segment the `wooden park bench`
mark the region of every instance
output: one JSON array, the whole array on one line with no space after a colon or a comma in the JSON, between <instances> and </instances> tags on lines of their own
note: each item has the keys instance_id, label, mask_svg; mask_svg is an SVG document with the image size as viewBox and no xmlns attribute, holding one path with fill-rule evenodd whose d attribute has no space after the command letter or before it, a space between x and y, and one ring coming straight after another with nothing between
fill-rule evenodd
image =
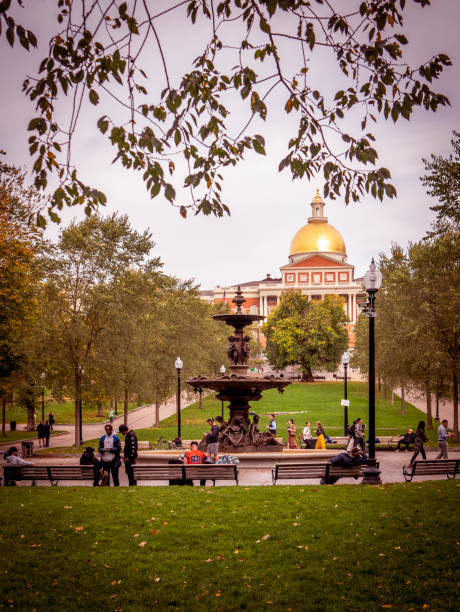
<instances>
[{"instance_id":1,"label":"wooden park bench","mask_svg":"<svg viewBox=\"0 0 460 612\"><path fill-rule=\"evenodd\" d=\"M274 486L277 480L308 479L323 479L327 482L330 477L359 477L363 476L363 470L367 464L360 464L347 466L335 465L325 461L321 462L295 463L290 464L286 463L276 464L272 472L272 481Z\"/></svg>"},{"instance_id":2,"label":"wooden park bench","mask_svg":"<svg viewBox=\"0 0 460 612\"><path fill-rule=\"evenodd\" d=\"M9 480L31 480L33 485L37 481L49 481L52 486L56 486L58 482L63 480L67 481L94 480L94 471L93 466L81 465L48 465L26 466L9 466L5 465L4 470L5 482Z\"/></svg>"},{"instance_id":3,"label":"wooden park bench","mask_svg":"<svg viewBox=\"0 0 460 612\"><path fill-rule=\"evenodd\" d=\"M324 375L314 375L313 378L315 380L326 380L326 376Z\"/></svg>"},{"instance_id":4,"label":"wooden park bench","mask_svg":"<svg viewBox=\"0 0 460 612\"><path fill-rule=\"evenodd\" d=\"M422 475L445 475L449 478L454 478L460 471L460 459L449 459L445 460L433 460L415 461L412 467L407 466L403 466L403 475L406 482L410 482L415 476Z\"/></svg>"},{"instance_id":5,"label":"wooden park bench","mask_svg":"<svg viewBox=\"0 0 460 612\"><path fill-rule=\"evenodd\" d=\"M234 480L238 486L238 467L234 464L203 464L199 465L179 464L145 465L142 464L133 466L135 480L149 480L153 481L160 480L212 480L214 487L216 480Z\"/></svg>"}]
</instances>

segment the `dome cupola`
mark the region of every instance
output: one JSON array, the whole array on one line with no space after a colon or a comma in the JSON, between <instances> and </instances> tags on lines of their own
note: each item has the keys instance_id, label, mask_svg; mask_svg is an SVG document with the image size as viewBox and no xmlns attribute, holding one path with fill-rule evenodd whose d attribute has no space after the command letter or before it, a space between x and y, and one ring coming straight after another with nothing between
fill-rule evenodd
<instances>
[{"instance_id":1,"label":"dome cupola","mask_svg":"<svg viewBox=\"0 0 460 612\"><path fill-rule=\"evenodd\" d=\"M343 238L338 230L328 223L328 219L325 215L325 204L317 190L316 195L311 203L312 213L308 219L308 223L301 228L295 235L291 243L290 250L290 259L292 262L298 260L300 255L312 253L319 253L332 254L342 261L346 261L346 248Z\"/></svg>"}]
</instances>

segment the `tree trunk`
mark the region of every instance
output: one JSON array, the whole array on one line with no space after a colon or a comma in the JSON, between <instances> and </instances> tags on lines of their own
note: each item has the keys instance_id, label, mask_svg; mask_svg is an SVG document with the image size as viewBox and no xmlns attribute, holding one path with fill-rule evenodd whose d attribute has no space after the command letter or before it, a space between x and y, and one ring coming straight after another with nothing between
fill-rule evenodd
<instances>
[{"instance_id":1,"label":"tree trunk","mask_svg":"<svg viewBox=\"0 0 460 612\"><path fill-rule=\"evenodd\" d=\"M77 449L80 445L80 421L81 399L81 374L78 367L74 372L75 394L75 446Z\"/></svg>"},{"instance_id":2,"label":"tree trunk","mask_svg":"<svg viewBox=\"0 0 460 612\"><path fill-rule=\"evenodd\" d=\"M199 394L199 408L201 411L202 407L202 392L200 389Z\"/></svg>"},{"instance_id":3,"label":"tree trunk","mask_svg":"<svg viewBox=\"0 0 460 612\"><path fill-rule=\"evenodd\" d=\"M381 378L379 375L378 380L378 390L380 393L381 389Z\"/></svg>"},{"instance_id":4,"label":"tree trunk","mask_svg":"<svg viewBox=\"0 0 460 612\"><path fill-rule=\"evenodd\" d=\"M6 427L5 423L6 417L6 396L3 396L2 399L2 436L5 437L6 435Z\"/></svg>"},{"instance_id":5,"label":"tree trunk","mask_svg":"<svg viewBox=\"0 0 460 612\"><path fill-rule=\"evenodd\" d=\"M427 428L429 429L433 429L432 412L432 403L431 388L431 384L429 379L427 379L425 383L426 402L427 414Z\"/></svg>"},{"instance_id":6,"label":"tree trunk","mask_svg":"<svg viewBox=\"0 0 460 612\"><path fill-rule=\"evenodd\" d=\"M128 388L129 387L125 386L124 393L124 424L127 425L128 425L128 398L129 400L128 393Z\"/></svg>"},{"instance_id":7,"label":"tree trunk","mask_svg":"<svg viewBox=\"0 0 460 612\"><path fill-rule=\"evenodd\" d=\"M102 417L103 416L102 405L102 401L98 400L97 403L97 415L98 417Z\"/></svg>"},{"instance_id":8,"label":"tree trunk","mask_svg":"<svg viewBox=\"0 0 460 612\"><path fill-rule=\"evenodd\" d=\"M405 415L405 388L403 382L401 385L401 414Z\"/></svg>"},{"instance_id":9,"label":"tree trunk","mask_svg":"<svg viewBox=\"0 0 460 612\"><path fill-rule=\"evenodd\" d=\"M155 389L155 427L159 427L160 421L160 404L159 391L157 387Z\"/></svg>"},{"instance_id":10,"label":"tree trunk","mask_svg":"<svg viewBox=\"0 0 460 612\"><path fill-rule=\"evenodd\" d=\"M27 416L27 431L31 432L35 431L36 427L35 414L35 404L34 400L26 399L25 404L26 402Z\"/></svg>"},{"instance_id":11,"label":"tree trunk","mask_svg":"<svg viewBox=\"0 0 460 612\"><path fill-rule=\"evenodd\" d=\"M383 386L384 395L384 399L387 399L387 385L385 380Z\"/></svg>"},{"instance_id":12,"label":"tree trunk","mask_svg":"<svg viewBox=\"0 0 460 612\"><path fill-rule=\"evenodd\" d=\"M119 414L118 413L118 395L115 396L114 407L115 415Z\"/></svg>"},{"instance_id":13,"label":"tree trunk","mask_svg":"<svg viewBox=\"0 0 460 612\"><path fill-rule=\"evenodd\" d=\"M305 367L302 372L302 382L314 382L314 380L311 368L309 367Z\"/></svg>"},{"instance_id":14,"label":"tree trunk","mask_svg":"<svg viewBox=\"0 0 460 612\"><path fill-rule=\"evenodd\" d=\"M394 390L392 390L391 395L391 404L394 405L395 401L394 397L395 395Z\"/></svg>"},{"instance_id":15,"label":"tree trunk","mask_svg":"<svg viewBox=\"0 0 460 612\"><path fill-rule=\"evenodd\" d=\"M458 378L455 369L452 376L453 388L453 400L454 422L453 426L454 432L454 441L458 441L459 437L458 422Z\"/></svg>"}]
</instances>

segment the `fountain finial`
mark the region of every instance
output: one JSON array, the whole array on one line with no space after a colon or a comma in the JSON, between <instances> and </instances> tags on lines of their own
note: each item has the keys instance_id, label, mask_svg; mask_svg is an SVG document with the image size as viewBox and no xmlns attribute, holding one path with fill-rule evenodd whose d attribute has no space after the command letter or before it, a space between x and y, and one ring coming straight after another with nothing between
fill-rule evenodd
<instances>
[{"instance_id":1,"label":"fountain finial","mask_svg":"<svg viewBox=\"0 0 460 612\"><path fill-rule=\"evenodd\" d=\"M236 312L239 314L243 313L242 312L241 306L246 302L246 298L242 295L241 289L239 284L238 287L235 297L231 300L233 301L231 302L236 304L237 308Z\"/></svg>"}]
</instances>

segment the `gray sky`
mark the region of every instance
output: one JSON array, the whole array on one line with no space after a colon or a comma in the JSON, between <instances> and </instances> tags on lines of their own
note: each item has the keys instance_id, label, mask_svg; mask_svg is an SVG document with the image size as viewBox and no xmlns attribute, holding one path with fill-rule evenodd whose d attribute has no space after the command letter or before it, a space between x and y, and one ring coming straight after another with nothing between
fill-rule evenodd
<instances>
[{"instance_id":1,"label":"gray sky","mask_svg":"<svg viewBox=\"0 0 460 612\"><path fill-rule=\"evenodd\" d=\"M166 272L182 278L194 278L204 288L263 278L266 273L278 275L280 266L286 264L291 240L310 214L309 204L322 181L292 181L289 172L278 173L279 160L285 155L290 121L274 111L262 127L255 125L251 133L263 130L267 140L267 157L249 152L240 167L225 172L224 200L231 208L231 217L221 219L200 216L184 219L163 197L150 200L139 177L109 163L115 155L96 130L95 123L104 110L98 107L86 110L79 127L75 155L83 180L101 188L108 197L107 212L117 211L128 214L134 227L141 231L150 226L156 245L153 255L161 257ZM346 242L349 262L355 265L355 275L362 276L372 257L383 251L388 252L393 241L404 245L422 238L434 216L428 208L430 203L418 178L424 173L422 157L449 152L453 129L460 130L458 115L460 99L460 49L458 34L460 19L460 3L456 0L435 0L432 7L423 10L409 2L405 28L411 45L410 60L421 63L439 51L448 54L454 63L433 87L449 96L452 107L432 113L417 111L411 121L383 122L374 128L381 165L390 168L398 194L397 199L378 202L370 197L348 207L340 200L325 202L329 222L341 232ZM12 51L2 37L0 44L1 91L0 148L6 150L8 162L25 166L29 163L26 127L35 110L22 96L21 85L25 74L34 72L45 51L26 53L18 45ZM160 30L173 75L188 68L183 63L197 55L203 39L190 39L189 29L169 16L161 24ZM53 26L51 9L56 5L52 0L34 0L32 12L23 12L25 25L37 32L45 45ZM149 74L158 79L158 89L164 88L162 72L156 70L157 57L152 56ZM324 87L335 86L325 64L316 68L325 73ZM75 217L82 218L82 212L72 209L63 214L63 224ZM185 201L185 192L181 192L181 180L177 177L178 203ZM49 236L57 236L58 228L50 223ZM172 4L164 0L155 2L155 8Z\"/></svg>"}]
</instances>

